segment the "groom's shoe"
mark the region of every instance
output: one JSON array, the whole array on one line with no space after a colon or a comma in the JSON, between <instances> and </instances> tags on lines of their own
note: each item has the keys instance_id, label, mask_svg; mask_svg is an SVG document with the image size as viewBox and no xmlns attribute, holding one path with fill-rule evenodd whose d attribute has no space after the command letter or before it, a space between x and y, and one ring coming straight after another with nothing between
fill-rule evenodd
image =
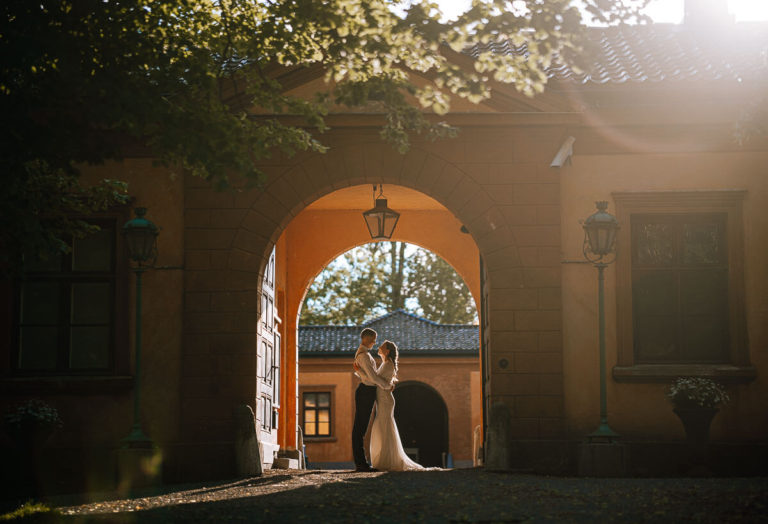
<instances>
[{"instance_id":1,"label":"groom's shoe","mask_svg":"<svg viewBox=\"0 0 768 524\"><path fill-rule=\"evenodd\" d=\"M357 466L356 467L355 471L358 472L378 472L378 470L374 468L373 468L366 464L367 465Z\"/></svg>"}]
</instances>

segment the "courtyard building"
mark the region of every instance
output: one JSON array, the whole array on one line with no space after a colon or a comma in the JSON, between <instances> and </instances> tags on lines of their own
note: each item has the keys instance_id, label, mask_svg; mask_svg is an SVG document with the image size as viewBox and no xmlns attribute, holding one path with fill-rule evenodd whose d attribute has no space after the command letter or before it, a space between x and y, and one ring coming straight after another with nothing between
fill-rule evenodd
<instances>
[{"instance_id":1,"label":"courtyard building","mask_svg":"<svg viewBox=\"0 0 768 524\"><path fill-rule=\"evenodd\" d=\"M155 473L166 483L233 477L238 469L236 415L243 406L252 411L262 468L270 468L278 456L295 453L302 427L310 461L342 461L351 410L352 375L341 352L355 348L354 340L319 356L297 323L302 302L311 281L335 256L371 240L361 213L371 207L371 185L384 184L390 207L401 213L392 239L416 244L437 253L458 271L475 299L480 320L474 346L439 359L404 343L401 389L411 384L439 394L448 411L448 450L456 461L471 461L473 428L481 426L482 457L486 468L572 474L579 471L580 447L599 424L601 407L597 270L585 260L583 222L603 200L619 223L615 262L605 267L605 394L608 424L617 434L626 475L679 474L687 437L664 392L677 376L710 377L723 384L731 400L713 419L710 433L714 471L726 473L764 472L768 459L768 242L768 138L757 135L740 144L733 131L751 101L768 92L766 24L724 22L716 27L657 25L590 28L593 45L581 70L553 63L545 92L528 98L506 85L491 83L493 97L477 105L456 101L444 119L460 129L457 138L435 141L416 136L409 151L402 155L379 139L380 114L336 108L328 117L327 153L275 154L258 166L267 174L263 187L252 189L236 180L234 190L219 191L203 179L157 165L152 158L133 151L120 163L83 167L84 179L127 180L134 206L148 207L147 218L160 227L155 264L143 273L141 375L136 376L136 289L120 229L132 215L127 207L87 218L102 227L99 233L73 242L71 253L29 266L24 277L0 282L0 412L35 397L57 408L64 423L41 451L39 480L50 491L110 489L124 480L120 453L132 428L136 387L141 386L141 426L154 445L147 453ZM279 72L287 93L309 95L324 85L323 71L298 67ZM520 53L515 46L489 43L445 56L468 69L480 52ZM17 448L8 436L0 439L0 464L17 464ZM394 312L378 322L394 321L423 322ZM2 467L5 486L14 478L13 467ZM307 433L308 416L315 416L314 435ZM331 405L326 436L324 405Z\"/></svg>"}]
</instances>

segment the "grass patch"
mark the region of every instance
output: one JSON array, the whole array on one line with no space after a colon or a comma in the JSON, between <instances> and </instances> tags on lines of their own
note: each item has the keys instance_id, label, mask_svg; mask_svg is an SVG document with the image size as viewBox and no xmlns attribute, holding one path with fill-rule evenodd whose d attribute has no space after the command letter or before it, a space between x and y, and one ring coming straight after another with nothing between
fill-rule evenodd
<instances>
[{"instance_id":1,"label":"grass patch","mask_svg":"<svg viewBox=\"0 0 768 524\"><path fill-rule=\"evenodd\" d=\"M16 521L21 522L53 522L57 516L60 516L59 512L42 503L38 502L28 501L16 509L8 513L0 514L0 522Z\"/></svg>"}]
</instances>

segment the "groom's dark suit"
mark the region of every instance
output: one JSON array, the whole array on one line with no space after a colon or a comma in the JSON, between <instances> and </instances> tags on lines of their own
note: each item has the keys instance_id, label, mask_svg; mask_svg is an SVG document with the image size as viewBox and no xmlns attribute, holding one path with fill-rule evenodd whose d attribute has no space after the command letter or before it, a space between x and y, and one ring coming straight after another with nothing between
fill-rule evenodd
<instances>
[{"instance_id":1,"label":"groom's dark suit","mask_svg":"<svg viewBox=\"0 0 768 524\"><path fill-rule=\"evenodd\" d=\"M359 368L358 375L362 381L355 392L355 416L352 434L353 456L357 468L365 468L369 466L365 455L364 442L364 436L368 427L373 406L376 400L376 386L387 388L391 387L389 382L385 381L376 374L374 368L375 363L367 347L361 345L356 352L355 361Z\"/></svg>"}]
</instances>

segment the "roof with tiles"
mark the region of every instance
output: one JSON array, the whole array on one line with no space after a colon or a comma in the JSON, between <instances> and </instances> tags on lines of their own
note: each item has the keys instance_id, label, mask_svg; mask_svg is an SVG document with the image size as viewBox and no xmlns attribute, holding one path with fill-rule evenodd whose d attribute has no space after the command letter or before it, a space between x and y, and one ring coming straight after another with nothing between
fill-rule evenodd
<instances>
[{"instance_id":1,"label":"roof with tiles","mask_svg":"<svg viewBox=\"0 0 768 524\"><path fill-rule=\"evenodd\" d=\"M475 325L452 325L436 323L399 309L370 321L361 326L298 326L298 347L300 356L353 355L360 344L360 332L365 327L373 328L378 334L378 341L389 339L396 343L401 355L476 355L479 351L479 327Z\"/></svg>"},{"instance_id":2,"label":"roof with tiles","mask_svg":"<svg viewBox=\"0 0 768 524\"><path fill-rule=\"evenodd\" d=\"M589 42L581 71L562 63L555 63L549 70L550 78L564 83L585 85L592 84L656 83L682 81L741 81L760 78L765 81L768 77L768 23L740 23L711 30L683 25L659 24L589 29ZM517 47L508 41L497 43L477 44L464 51L475 58L481 53L488 51L501 54L527 54L527 45Z\"/></svg>"}]
</instances>

